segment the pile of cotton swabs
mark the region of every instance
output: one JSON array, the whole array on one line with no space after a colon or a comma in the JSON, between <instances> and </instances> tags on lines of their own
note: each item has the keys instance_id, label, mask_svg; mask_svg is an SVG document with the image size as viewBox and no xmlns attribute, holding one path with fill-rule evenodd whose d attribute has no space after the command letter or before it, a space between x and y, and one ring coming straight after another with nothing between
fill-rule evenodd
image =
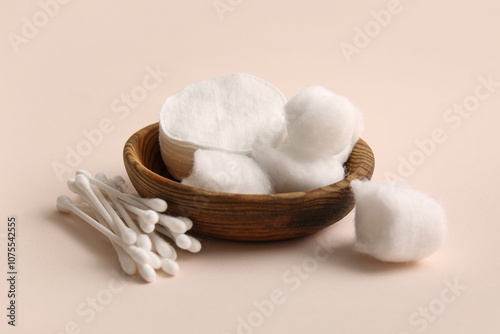
<instances>
[{"instance_id":1,"label":"pile of cotton swabs","mask_svg":"<svg viewBox=\"0 0 500 334\"><path fill-rule=\"evenodd\" d=\"M170 275L175 275L179 271L179 266L175 261L177 257L176 249L163 237L169 237L179 248L195 253L200 251L201 245L199 241L191 236L184 234L194 225L190 219L183 217L175 217L162 213L166 211L167 205L166 201L156 198L143 198L128 193L126 187L124 178L118 176L109 180L103 173L97 173L94 178L88 171L78 170L75 178L68 181L68 188L80 197L79 201L74 203L69 197L62 195L57 198L57 210L66 213L72 212L109 238L117 254L121 267L126 274L133 275L137 272L146 282L153 282L156 276L156 270L160 269Z\"/></svg>"}]
</instances>

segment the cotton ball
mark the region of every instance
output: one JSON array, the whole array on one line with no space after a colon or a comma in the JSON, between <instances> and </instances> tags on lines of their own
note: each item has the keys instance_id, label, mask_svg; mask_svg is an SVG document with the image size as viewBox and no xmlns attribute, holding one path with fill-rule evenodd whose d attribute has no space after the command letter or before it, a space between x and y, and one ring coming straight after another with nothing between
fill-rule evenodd
<instances>
[{"instance_id":1,"label":"cotton ball","mask_svg":"<svg viewBox=\"0 0 500 334\"><path fill-rule=\"evenodd\" d=\"M393 262L406 262L418 260L427 257L443 246L447 236L447 220L443 209L434 199L403 184L391 182L364 182L357 180L350 182L355 196L356 206L355 219L356 243L355 247L358 251L372 256L382 261Z\"/></svg>"},{"instance_id":2,"label":"cotton ball","mask_svg":"<svg viewBox=\"0 0 500 334\"><path fill-rule=\"evenodd\" d=\"M355 124L353 136L352 140L355 144L357 142L365 128L365 123L363 114L358 108L354 107L355 119Z\"/></svg>"},{"instance_id":3,"label":"cotton ball","mask_svg":"<svg viewBox=\"0 0 500 334\"><path fill-rule=\"evenodd\" d=\"M344 164L348 159L356 142L353 143L342 150L342 151L335 155L334 156L335 159L342 164Z\"/></svg>"},{"instance_id":4,"label":"cotton ball","mask_svg":"<svg viewBox=\"0 0 500 334\"><path fill-rule=\"evenodd\" d=\"M285 112L286 122L289 139L290 144L298 150L313 157L329 157L340 153L348 147L353 145L354 138L358 136L363 127L357 122L360 115L359 111L346 97L338 95L320 86L312 86L300 92L285 105Z\"/></svg>"},{"instance_id":5,"label":"cotton ball","mask_svg":"<svg viewBox=\"0 0 500 334\"><path fill-rule=\"evenodd\" d=\"M186 178L182 180L182 184L215 191L245 194L267 194L272 192L272 187L268 176L256 162L251 158L240 154L213 150L208 150L198 149L194 154L194 163L192 173Z\"/></svg>"},{"instance_id":6,"label":"cotton ball","mask_svg":"<svg viewBox=\"0 0 500 334\"><path fill-rule=\"evenodd\" d=\"M342 164L332 157L312 160L308 159L299 152L295 151L291 145L283 145L277 148L270 147L254 152L254 158L270 176L276 193L280 193L302 191L323 187L341 180L344 178L344 169Z\"/></svg>"},{"instance_id":7,"label":"cotton ball","mask_svg":"<svg viewBox=\"0 0 500 334\"><path fill-rule=\"evenodd\" d=\"M346 147L339 153L335 155L336 159L343 164L347 161L354 147L359 139L361 134L364 130L364 117L361 111L356 108L355 113L355 126L353 134L350 145Z\"/></svg>"}]
</instances>

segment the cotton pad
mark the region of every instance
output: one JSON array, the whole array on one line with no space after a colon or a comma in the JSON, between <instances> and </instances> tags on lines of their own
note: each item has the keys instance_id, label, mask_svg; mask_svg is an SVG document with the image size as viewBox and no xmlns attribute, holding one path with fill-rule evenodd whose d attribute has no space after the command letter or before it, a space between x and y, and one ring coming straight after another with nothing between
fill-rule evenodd
<instances>
[{"instance_id":1,"label":"cotton pad","mask_svg":"<svg viewBox=\"0 0 500 334\"><path fill-rule=\"evenodd\" d=\"M342 164L333 157L327 158L310 160L305 157L298 152L289 144L284 144L277 148L268 147L254 152L254 157L261 167L267 172L271 179L276 193L292 192L309 190L325 186L339 181L344 178L344 169Z\"/></svg>"},{"instance_id":2,"label":"cotton pad","mask_svg":"<svg viewBox=\"0 0 500 334\"><path fill-rule=\"evenodd\" d=\"M214 150L205 150L199 149L194 154L194 163L191 175L181 181L182 183L191 186L216 191L245 194L268 194L272 192L272 187L268 176L258 164L251 158L247 156L239 154Z\"/></svg>"},{"instance_id":3,"label":"cotton pad","mask_svg":"<svg viewBox=\"0 0 500 334\"><path fill-rule=\"evenodd\" d=\"M206 149L214 149L245 154L249 155L255 142L263 146L275 145L283 141L286 136L284 111L285 97L277 88L264 80L248 74L237 73L191 84L165 100L160 113L160 132L159 139L162 157L169 171L175 178L180 179L190 175L194 151L199 148Z\"/></svg>"},{"instance_id":4,"label":"cotton pad","mask_svg":"<svg viewBox=\"0 0 500 334\"><path fill-rule=\"evenodd\" d=\"M404 262L415 261L427 257L443 246L447 236L447 220L443 209L436 201L427 195L412 189L404 184L391 182L364 182L356 180L350 183L355 196L356 207L355 218L356 243L355 247L358 251L372 256L382 261L391 262Z\"/></svg>"},{"instance_id":5,"label":"cotton pad","mask_svg":"<svg viewBox=\"0 0 500 334\"><path fill-rule=\"evenodd\" d=\"M296 149L315 157L329 157L343 152L344 158L349 146L352 149L354 138L359 135L362 129L359 118L361 113L346 97L338 95L321 86L312 86L300 92L285 105L286 124L288 132L289 142Z\"/></svg>"}]
</instances>

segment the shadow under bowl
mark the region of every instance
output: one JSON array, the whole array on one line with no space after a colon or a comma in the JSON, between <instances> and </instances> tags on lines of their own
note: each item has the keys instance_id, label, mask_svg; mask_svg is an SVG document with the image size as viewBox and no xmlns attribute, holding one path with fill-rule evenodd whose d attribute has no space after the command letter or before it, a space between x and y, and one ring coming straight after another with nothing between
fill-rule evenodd
<instances>
[{"instance_id":1,"label":"shadow under bowl","mask_svg":"<svg viewBox=\"0 0 500 334\"><path fill-rule=\"evenodd\" d=\"M370 180L374 170L374 154L366 142L359 139L345 165L346 177L339 182L319 188L306 191L266 195L253 195L219 192L183 185L169 174L161 156L159 141L159 123L154 123L140 130L131 136L126 142L123 153L124 162L127 173L134 187L141 196L162 198L168 202L167 214L189 217L194 223L192 231L200 234L229 240L250 241L268 241L289 239L308 235L329 226L345 217L354 208L354 198L350 185L351 180Z\"/></svg>"}]
</instances>

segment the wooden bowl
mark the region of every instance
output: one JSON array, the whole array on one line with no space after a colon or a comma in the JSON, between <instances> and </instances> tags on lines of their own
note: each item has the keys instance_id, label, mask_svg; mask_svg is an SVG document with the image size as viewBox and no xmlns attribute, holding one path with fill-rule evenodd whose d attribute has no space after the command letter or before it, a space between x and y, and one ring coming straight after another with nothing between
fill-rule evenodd
<instances>
[{"instance_id":1,"label":"wooden bowl","mask_svg":"<svg viewBox=\"0 0 500 334\"><path fill-rule=\"evenodd\" d=\"M194 223L192 231L204 235L231 240L250 241L265 241L289 239L311 234L340 220L354 208L354 198L349 183L355 179L370 179L374 170L374 155L367 143L360 138L346 163L346 178L338 182L321 188L300 192L265 195L248 195L219 192L183 185L169 174L161 156L159 144L159 124L155 123L140 130L131 136L126 143L123 152L125 168L132 183L139 194L144 197L155 197L165 199L168 204L167 214L189 217Z\"/></svg>"}]
</instances>

